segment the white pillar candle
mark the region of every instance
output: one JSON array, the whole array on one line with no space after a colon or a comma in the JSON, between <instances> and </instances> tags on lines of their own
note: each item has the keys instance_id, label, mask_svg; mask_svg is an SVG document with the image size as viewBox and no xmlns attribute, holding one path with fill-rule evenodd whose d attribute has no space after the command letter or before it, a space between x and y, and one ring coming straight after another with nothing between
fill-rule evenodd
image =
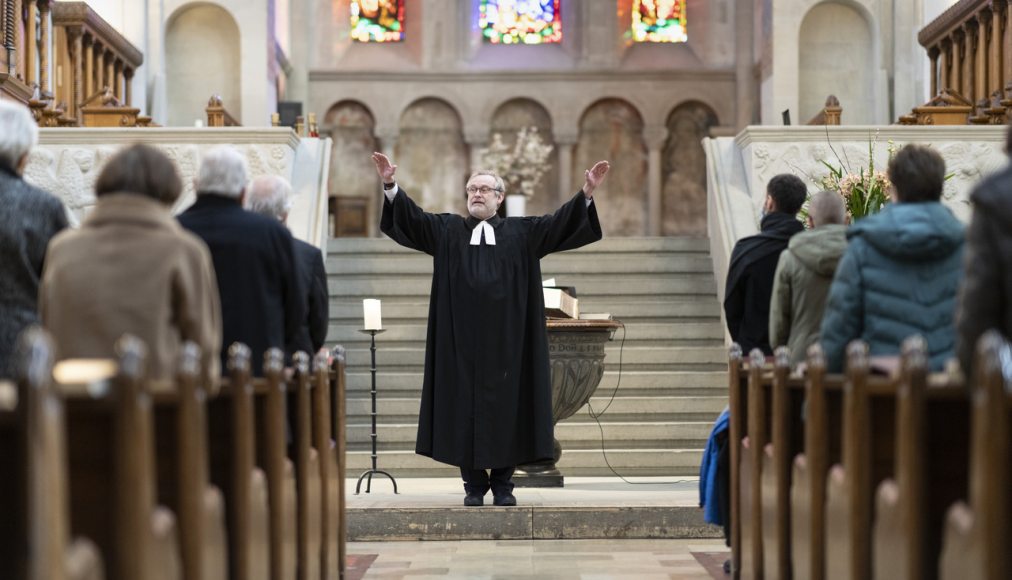
<instances>
[{"instance_id":1,"label":"white pillar candle","mask_svg":"<svg viewBox=\"0 0 1012 580\"><path fill-rule=\"evenodd\" d=\"M363 299L364 319L364 330L382 330L381 317L381 301L378 299Z\"/></svg>"}]
</instances>

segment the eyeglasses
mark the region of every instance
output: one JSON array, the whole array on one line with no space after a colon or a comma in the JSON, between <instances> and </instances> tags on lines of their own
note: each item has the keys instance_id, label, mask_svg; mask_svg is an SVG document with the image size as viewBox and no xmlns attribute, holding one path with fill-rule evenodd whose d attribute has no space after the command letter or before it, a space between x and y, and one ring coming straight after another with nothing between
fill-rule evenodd
<instances>
[{"instance_id":1,"label":"eyeglasses","mask_svg":"<svg viewBox=\"0 0 1012 580\"><path fill-rule=\"evenodd\" d=\"M488 195L493 192L501 191L500 189L487 186L475 187L477 186L468 186L465 191L470 195L477 193L484 195Z\"/></svg>"}]
</instances>

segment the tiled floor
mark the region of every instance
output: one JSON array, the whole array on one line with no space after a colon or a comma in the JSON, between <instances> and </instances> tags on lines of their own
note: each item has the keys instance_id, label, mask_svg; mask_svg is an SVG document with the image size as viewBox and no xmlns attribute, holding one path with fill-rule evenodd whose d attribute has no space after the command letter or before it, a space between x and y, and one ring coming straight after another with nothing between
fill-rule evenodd
<instances>
[{"instance_id":1,"label":"tiled floor","mask_svg":"<svg viewBox=\"0 0 1012 580\"><path fill-rule=\"evenodd\" d=\"M513 579L566 580L597 580L614 579L657 580L689 579L708 580L712 578L693 556L693 552L724 552L728 549L718 540L512 540L506 541L415 542L358 542L348 544L348 554L376 554L377 558L368 569L365 578L405 579L409 580L440 579L508 580Z\"/></svg>"}]
</instances>

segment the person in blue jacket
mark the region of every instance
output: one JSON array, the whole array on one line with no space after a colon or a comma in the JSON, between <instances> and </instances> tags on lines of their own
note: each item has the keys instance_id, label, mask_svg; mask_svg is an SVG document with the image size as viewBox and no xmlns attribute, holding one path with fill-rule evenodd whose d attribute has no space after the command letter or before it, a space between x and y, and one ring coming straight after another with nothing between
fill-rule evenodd
<instances>
[{"instance_id":1,"label":"person in blue jacket","mask_svg":"<svg viewBox=\"0 0 1012 580\"><path fill-rule=\"evenodd\" d=\"M888 177L892 184L892 202L879 213L865 218L850 227L847 234L849 244L832 282L827 308L821 326L822 342L829 372L843 371L846 347L852 340L861 339L868 343L870 355L897 355L903 340L915 334L923 336L927 343L932 370L941 370L948 359L954 356L955 340L954 314L960 280L965 226L940 202L945 178L945 162L935 150L925 146L907 145L894 156L888 167Z\"/></svg>"}]
</instances>

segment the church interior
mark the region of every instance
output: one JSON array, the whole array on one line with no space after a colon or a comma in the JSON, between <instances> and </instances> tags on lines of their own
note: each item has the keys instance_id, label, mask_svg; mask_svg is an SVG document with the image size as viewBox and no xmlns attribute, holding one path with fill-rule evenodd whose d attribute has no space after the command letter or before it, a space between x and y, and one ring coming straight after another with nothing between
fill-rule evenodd
<instances>
[{"instance_id":1,"label":"church interior","mask_svg":"<svg viewBox=\"0 0 1012 580\"><path fill-rule=\"evenodd\" d=\"M724 307L736 242L761 233L771 178L784 173L799 176L810 193L884 173L904 144L928 145L946 161L941 203L965 226L975 217L972 193L982 181L1008 168L1012 99L1012 1L988 0L0 0L0 99L26 105L40 129L23 180L60 198L72 229L81 226L96 207L95 184L107 161L125 146L147 143L166 154L183 179L176 214L194 203L201 157L216 146L229 145L244 158L250 176L279 175L291 183L290 233L323 252L329 313L325 353L265 363L262 378L250 368L265 355L231 348L218 392L206 391L184 353L170 388L146 380L144 347L126 341L114 360L61 367L43 332L27 332L18 347L25 371L0 387L0 578L39 580L465 578L1007 579L1012 577L1012 378L1007 335L988 334L979 342L973 373L929 368L923 342L905 341L888 369L850 348L845 373L829 372L820 352L810 351L802 373L781 353L741 352L728 329ZM433 284L433 257L399 246L381 231L385 187L369 156L379 151L398 165L397 182L426 212L467 216L465 184L476 169L496 169L507 184L501 217L549 215L579 192L593 163L606 159L612 168L593 196L604 238L586 247L543 257L540 273L580 308L547 320L553 392L554 461L517 471L518 507L462 507L458 469L415 453ZM727 493L723 526L704 518L699 483L715 420L727 409ZM382 302L382 326L363 325L363 300Z\"/></svg>"}]
</instances>

